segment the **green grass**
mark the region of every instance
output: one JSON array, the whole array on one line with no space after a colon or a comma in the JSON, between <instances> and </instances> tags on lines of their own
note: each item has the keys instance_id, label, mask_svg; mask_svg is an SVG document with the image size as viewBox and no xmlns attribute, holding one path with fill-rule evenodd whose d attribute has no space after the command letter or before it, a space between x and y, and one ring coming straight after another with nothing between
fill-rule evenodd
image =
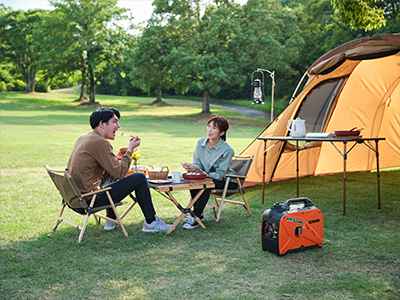
<instances>
[{"instance_id":1,"label":"green grass","mask_svg":"<svg viewBox=\"0 0 400 300\"><path fill-rule=\"evenodd\" d=\"M88 119L92 109L72 101L78 96L72 94L52 93L42 94L0 93L0 197L0 299L269 299L400 299L400 170L381 171L381 209L377 210L376 173L353 173L347 175L347 216L342 215L342 175L300 178L300 196L309 197L323 213L324 239L322 247L278 257L273 253L261 251L260 228L263 212L275 202L282 202L296 195L296 180L267 183L265 204L261 204L261 186L246 188L252 213L250 217L242 207L225 205L220 222L215 223L210 209L206 209L205 229L183 230L181 223L171 235L141 233L143 217L138 206L125 219L128 239L119 228L107 233L91 219L81 244L76 244L76 230L72 227L62 223L56 232L52 231L61 202L60 197L44 169L44 163L56 168L64 168L76 138L90 130ZM117 107L122 112L121 131L142 136L140 163L158 166L167 165L171 171L183 171L179 162L190 161L196 141L205 134L206 116L200 116L201 103L170 99L162 106L150 105L152 98L119 97L98 95L96 100L102 104ZM212 106L212 111L225 116L231 121L228 140L238 154L265 128L267 121L243 116L225 108ZM169 200L152 191L154 205L160 217L171 224L180 213ZM117 137L113 144L115 149L127 145L127 137ZM177 198L184 204L188 198L188 192L176 193ZM65 212L71 219L81 223L82 218L70 211Z\"/></svg>"}]
</instances>

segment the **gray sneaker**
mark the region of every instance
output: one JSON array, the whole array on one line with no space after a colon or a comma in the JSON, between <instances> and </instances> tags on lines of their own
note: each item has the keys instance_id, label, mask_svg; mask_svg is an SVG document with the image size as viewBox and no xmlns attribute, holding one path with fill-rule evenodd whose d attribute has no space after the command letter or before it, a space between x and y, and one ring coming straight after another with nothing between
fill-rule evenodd
<instances>
[{"instance_id":1,"label":"gray sneaker","mask_svg":"<svg viewBox=\"0 0 400 300\"><path fill-rule=\"evenodd\" d=\"M105 224L104 229L105 230L109 231L114 229L118 224L114 223L110 221L106 220Z\"/></svg>"},{"instance_id":2,"label":"gray sneaker","mask_svg":"<svg viewBox=\"0 0 400 300\"><path fill-rule=\"evenodd\" d=\"M167 224L163 221L157 216L156 215L156 220L149 224L145 221L144 220L142 231L145 232L159 232L159 231L163 232L167 232L172 226Z\"/></svg>"}]
</instances>

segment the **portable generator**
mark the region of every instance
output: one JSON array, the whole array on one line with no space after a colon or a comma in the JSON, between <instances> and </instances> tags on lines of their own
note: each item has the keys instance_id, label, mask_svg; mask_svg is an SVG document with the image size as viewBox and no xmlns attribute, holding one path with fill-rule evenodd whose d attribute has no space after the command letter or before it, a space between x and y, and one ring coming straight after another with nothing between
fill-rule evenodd
<instances>
[{"instance_id":1,"label":"portable generator","mask_svg":"<svg viewBox=\"0 0 400 300\"><path fill-rule=\"evenodd\" d=\"M311 200L307 198L296 198L285 201L282 205L277 202L270 209L266 210L263 214L261 226L261 235L262 249L270 251L280 256L290 252L307 249L315 247L321 247L323 240L323 218L322 213L319 209L315 207Z\"/></svg>"}]
</instances>

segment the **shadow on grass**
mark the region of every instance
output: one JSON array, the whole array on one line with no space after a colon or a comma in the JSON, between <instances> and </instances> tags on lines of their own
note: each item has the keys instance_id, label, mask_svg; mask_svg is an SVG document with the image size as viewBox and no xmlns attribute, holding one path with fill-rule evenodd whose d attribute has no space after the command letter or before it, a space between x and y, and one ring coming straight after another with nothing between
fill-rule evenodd
<instances>
[{"instance_id":1,"label":"shadow on grass","mask_svg":"<svg viewBox=\"0 0 400 300\"><path fill-rule=\"evenodd\" d=\"M308 196L323 213L324 221L324 241L322 247L289 254L282 257L261 250L260 231L262 213L275 202L284 202L295 193L295 180L276 182L267 185L268 194L266 204L261 204L261 185L245 188L252 212L250 217L241 206L225 205L220 223L214 222L211 210L205 211L207 229L183 230L181 223L171 235L141 233L142 219L136 216L141 213L137 207L132 216L128 216L125 222L129 237L125 237L119 228L107 233L91 220L81 244L75 243L76 229L64 224L55 232L51 234L53 215L47 232L43 232L28 240L6 244L1 247L1 284L3 296L8 299L35 298L77 299L106 298L129 299L180 299L184 298L211 299L286 299L290 297L297 299L397 299L400 295L400 260L398 227L400 223L399 182L400 171L382 172L382 210L377 210L376 197L369 197L375 190L373 174L367 173L349 174L351 181L348 186L349 196L347 216L341 214L342 194L340 188L342 184L341 175L318 177L302 178L300 184L301 196ZM171 222L176 217L171 217L166 221Z\"/></svg>"}]
</instances>

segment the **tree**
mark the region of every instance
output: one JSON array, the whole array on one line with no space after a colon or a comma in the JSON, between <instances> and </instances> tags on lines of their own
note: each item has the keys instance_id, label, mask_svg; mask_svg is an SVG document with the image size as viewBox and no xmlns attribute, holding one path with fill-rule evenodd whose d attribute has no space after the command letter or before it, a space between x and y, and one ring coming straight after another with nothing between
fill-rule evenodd
<instances>
[{"instance_id":1,"label":"tree","mask_svg":"<svg viewBox=\"0 0 400 300\"><path fill-rule=\"evenodd\" d=\"M0 57L13 63L18 66L19 70L23 77L26 84L26 92L35 92L35 77L38 70L37 62L40 60L41 54L39 47L41 41L34 38L34 32L40 28L43 20L47 12L41 9L29 10L26 12L22 10L14 11L5 9L3 4L0 15Z\"/></svg>"},{"instance_id":2,"label":"tree","mask_svg":"<svg viewBox=\"0 0 400 300\"><path fill-rule=\"evenodd\" d=\"M90 91L90 103L95 103L95 88L97 83L108 76L113 69L123 65L123 60L122 55L125 44L127 34L122 27L118 26L114 21L128 18L124 15L127 9L117 7L117 0L55 0L50 2L55 8L54 13L59 22L59 30L54 32L51 39L49 39L50 47L54 47L52 57L57 57L61 52L62 54L57 61L60 63L59 69L65 68L65 70L79 69L82 74L82 82L84 87L87 78ZM72 60L76 63L71 64Z\"/></svg>"},{"instance_id":3,"label":"tree","mask_svg":"<svg viewBox=\"0 0 400 300\"><path fill-rule=\"evenodd\" d=\"M336 17L345 25L350 25L354 29L358 29L362 28L369 31L375 28L379 28L385 25L386 21L384 17L384 9L380 8L376 6L376 2L382 1L380 0L331 0L334 8Z\"/></svg>"},{"instance_id":4,"label":"tree","mask_svg":"<svg viewBox=\"0 0 400 300\"><path fill-rule=\"evenodd\" d=\"M278 1L266 0L249 0L243 7L242 25L244 34L245 45L241 53L247 57L242 64L242 72L248 74L259 68L273 71L277 74L276 79L276 85L280 89L282 94L288 94L291 89L291 85L286 83L293 77L299 78L297 70L293 68L305 43L301 35L301 31L297 25L297 18L293 11L281 6ZM267 90L271 85L266 85Z\"/></svg>"},{"instance_id":5,"label":"tree","mask_svg":"<svg viewBox=\"0 0 400 300\"><path fill-rule=\"evenodd\" d=\"M189 88L197 87L203 92L203 98L202 113L209 113L209 98L211 93L219 91L222 84L231 85L243 82L245 77L240 74L238 61L240 58L237 38L241 31L240 24L237 20L236 10L241 7L237 4L227 2L216 5L206 5L203 16L200 16L200 1L168 1L159 0L154 2L157 6L154 12L164 16L164 20L168 19L169 28L172 28L176 38L172 47L165 59L170 69L170 76L173 80L174 87L177 92L186 92Z\"/></svg>"},{"instance_id":6,"label":"tree","mask_svg":"<svg viewBox=\"0 0 400 300\"><path fill-rule=\"evenodd\" d=\"M170 89L172 86L172 82L170 76L170 69L166 61L166 57L170 52L174 44L174 31L169 24L162 26L160 21L154 20L144 29L130 57L127 61L127 65L131 68L129 75L133 82L134 83L145 91L150 91L151 87L157 86L157 96L156 103L162 103L162 95L161 86L164 85Z\"/></svg>"}]
</instances>

